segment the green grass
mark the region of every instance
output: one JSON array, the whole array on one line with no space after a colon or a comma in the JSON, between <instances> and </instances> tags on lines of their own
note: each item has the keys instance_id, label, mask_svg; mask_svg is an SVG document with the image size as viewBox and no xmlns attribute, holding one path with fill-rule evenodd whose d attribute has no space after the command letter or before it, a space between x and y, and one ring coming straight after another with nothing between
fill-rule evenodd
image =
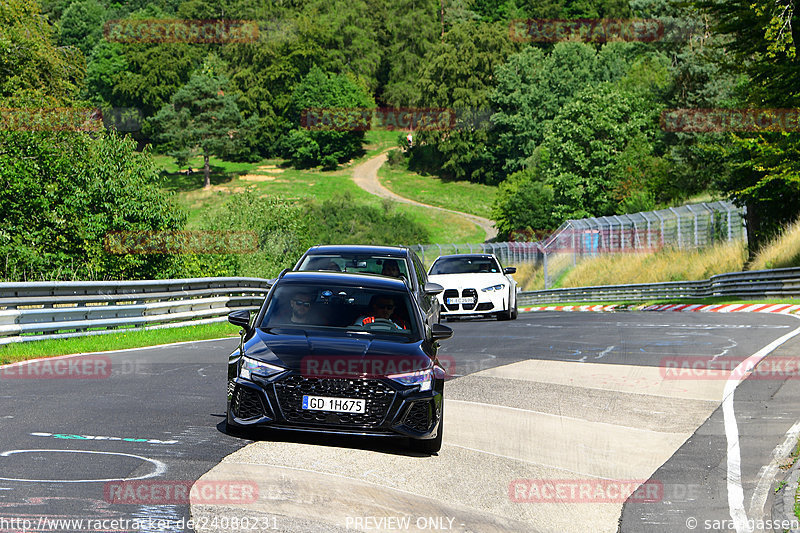
<instances>
[{"instance_id":1,"label":"green grass","mask_svg":"<svg viewBox=\"0 0 800 533\"><path fill-rule=\"evenodd\" d=\"M175 194L175 201L188 212L188 229L199 229L204 217L212 214L223 202L227 195L251 190L262 196L278 196L290 201L311 198L322 201L347 191L357 203L375 206L381 206L383 200L364 191L352 181L352 167L395 144L398 133L378 130L367 132L366 154L339 170L323 172L317 169L297 170L290 167L282 160L266 160L255 163L230 163L211 158L212 173L211 190L203 189L202 173L189 176L178 174L174 161L164 156L156 156L156 163L164 169L166 180L165 190ZM485 239L485 233L480 227L460 216L417 206L395 204L395 210L405 214L428 230L431 242L452 243L482 243ZM195 168L193 159L189 165Z\"/></svg>"},{"instance_id":2,"label":"green grass","mask_svg":"<svg viewBox=\"0 0 800 533\"><path fill-rule=\"evenodd\" d=\"M401 196L427 204L472 214L486 218L491 218L491 207L497 194L498 187L463 181L445 181L438 177L420 175L402 168L394 167L384 164L378 172L380 182L386 187Z\"/></svg>"},{"instance_id":3,"label":"green grass","mask_svg":"<svg viewBox=\"0 0 800 533\"><path fill-rule=\"evenodd\" d=\"M238 328L226 322L192 326L147 330L122 330L118 333L63 339L43 340L9 344L0 346L0 364L4 364L29 359L71 354L96 352L161 345L176 342L212 339L238 336Z\"/></svg>"}]
</instances>

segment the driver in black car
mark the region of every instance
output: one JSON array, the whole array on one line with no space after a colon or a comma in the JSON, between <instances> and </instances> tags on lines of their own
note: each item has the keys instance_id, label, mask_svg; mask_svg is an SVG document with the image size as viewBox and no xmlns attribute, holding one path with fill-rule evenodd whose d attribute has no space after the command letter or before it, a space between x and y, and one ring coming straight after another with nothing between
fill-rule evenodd
<instances>
[{"instance_id":1,"label":"driver in black car","mask_svg":"<svg viewBox=\"0 0 800 533\"><path fill-rule=\"evenodd\" d=\"M370 312L369 316L359 317L354 324L362 326L374 323L377 320L387 321L395 327L402 330L408 329L407 324L402 320L392 316L396 306L394 299L390 296L382 295L373 295L369 302Z\"/></svg>"}]
</instances>

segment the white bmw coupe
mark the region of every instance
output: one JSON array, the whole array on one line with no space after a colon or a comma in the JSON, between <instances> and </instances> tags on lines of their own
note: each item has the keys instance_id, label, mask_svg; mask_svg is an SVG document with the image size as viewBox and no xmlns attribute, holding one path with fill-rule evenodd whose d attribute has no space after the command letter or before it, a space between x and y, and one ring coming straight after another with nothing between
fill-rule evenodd
<instances>
[{"instance_id":1,"label":"white bmw coupe","mask_svg":"<svg viewBox=\"0 0 800 533\"><path fill-rule=\"evenodd\" d=\"M441 305L441 316L447 317L483 315L496 316L498 320L509 320L517 318L517 284L511 275L517 271L515 267L502 268L494 254L459 254L441 256L435 260L428 273L429 281L443 286L445 290L437 295Z\"/></svg>"}]
</instances>

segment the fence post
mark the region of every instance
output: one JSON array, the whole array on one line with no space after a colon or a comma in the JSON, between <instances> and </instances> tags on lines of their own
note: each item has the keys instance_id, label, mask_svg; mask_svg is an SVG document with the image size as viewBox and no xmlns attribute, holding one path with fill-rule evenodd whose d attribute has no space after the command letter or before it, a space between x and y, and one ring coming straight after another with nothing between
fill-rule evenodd
<instances>
[{"instance_id":1,"label":"fence post","mask_svg":"<svg viewBox=\"0 0 800 533\"><path fill-rule=\"evenodd\" d=\"M572 250L572 263L574 268L576 265L576 258L577 252L575 242L575 229L572 224L570 221L571 244Z\"/></svg>"},{"instance_id":2,"label":"fence post","mask_svg":"<svg viewBox=\"0 0 800 533\"><path fill-rule=\"evenodd\" d=\"M677 226L678 248L682 250L683 249L682 242L682 237L680 223L680 216L674 208L670 207L669 210L676 216L677 224Z\"/></svg>"},{"instance_id":3,"label":"fence post","mask_svg":"<svg viewBox=\"0 0 800 533\"><path fill-rule=\"evenodd\" d=\"M698 235L698 219L697 215L691 207L691 205L686 205L686 207L694 217L694 240L695 248L699 248Z\"/></svg>"},{"instance_id":4,"label":"fence post","mask_svg":"<svg viewBox=\"0 0 800 533\"><path fill-rule=\"evenodd\" d=\"M700 205L709 211L709 232L710 242L712 246L714 243L715 237L714 232L715 234L715 211L706 203L704 202Z\"/></svg>"},{"instance_id":5,"label":"fence post","mask_svg":"<svg viewBox=\"0 0 800 533\"><path fill-rule=\"evenodd\" d=\"M665 230L664 225L664 220L661 215L657 211L653 211L653 214L659 219L660 225L660 235L661 247L663 248L665 244L664 231Z\"/></svg>"},{"instance_id":6,"label":"fence post","mask_svg":"<svg viewBox=\"0 0 800 533\"><path fill-rule=\"evenodd\" d=\"M547 250L544 248L542 248L543 256L543 270L545 290L550 288L550 284L548 272L548 267Z\"/></svg>"},{"instance_id":7,"label":"fence post","mask_svg":"<svg viewBox=\"0 0 800 533\"><path fill-rule=\"evenodd\" d=\"M729 243L732 239L732 222L731 213L732 213L727 204L723 204L726 210L727 214L727 221L728 239Z\"/></svg>"}]
</instances>

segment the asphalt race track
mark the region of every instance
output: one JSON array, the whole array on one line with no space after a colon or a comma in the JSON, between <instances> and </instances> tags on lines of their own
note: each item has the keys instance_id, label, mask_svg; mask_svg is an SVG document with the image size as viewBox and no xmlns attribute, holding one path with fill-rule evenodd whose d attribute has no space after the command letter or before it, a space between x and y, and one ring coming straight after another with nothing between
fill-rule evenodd
<instances>
[{"instance_id":1,"label":"asphalt race track","mask_svg":"<svg viewBox=\"0 0 800 533\"><path fill-rule=\"evenodd\" d=\"M800 418L796 379L770 377L745 380L722 408L727 378L704 379L664 371L674 361L742 361L800 326L797 318L769 314L659 313L544 313L525 314L512 323L483 320L448 323L456 330L453 339L443 342L442 359L456 377L446 385L444 446L437 456L409 453L402 445L376 439L297 437L262 432L255 443L223 434L227 354L238 344L232 339L67 358L67 362L90 358L92 372L70 377L46 375L42 362L2 369L0 376L2 444L0 448L0 531L23 531L22 520L35 531L184 531L190 517L197 531L632 531L689 531L686 519L711 520L731 520L731 491L741 487L745 517L770 517L772 480L781 472L770 466L774 452ZM197 486L216 487L215 497L192 501L143 491L120 499L119 485L187 487L199 479ZM793 356L800 344L795 337L769 357ZM255 499L218 489L236 485L255 492ZM741 459L738 463L729 461L730 427ZM56 519L107 520L93 523L54 526ZM741 482L731 484L731 473L738 469Z\"/></svg>"}]
</instances>

